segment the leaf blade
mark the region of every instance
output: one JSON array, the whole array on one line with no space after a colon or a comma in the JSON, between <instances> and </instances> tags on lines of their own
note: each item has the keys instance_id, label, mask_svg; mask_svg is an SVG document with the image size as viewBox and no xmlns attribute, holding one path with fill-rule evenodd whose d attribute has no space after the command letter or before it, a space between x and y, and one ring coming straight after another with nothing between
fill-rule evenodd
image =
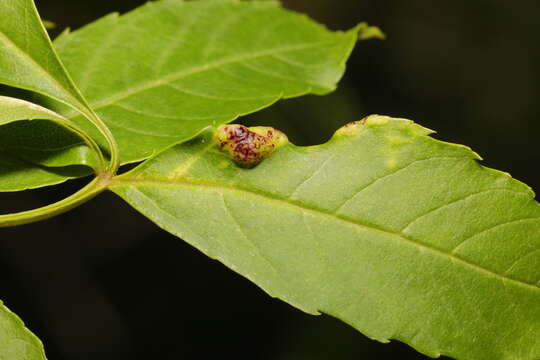
<instances>
[{"instance_id":1,"label":"leaf blade","mask_svg":"<svg viewBox=\"0 0 540 360\"><path fill-rule=\"evenodd\" d=\"M370 337L382 341L398 339L431 356L442 354L465 359L536 359L540 352L535 336L540 330L540 289L536 283L540 278L536 248L540 248L540 208L530 188L502 173L482 167L476 163L477 155L465 147L439 142L426 136L428 131L407 121L371 116L363 127L345 127L327 144L309 148L285 147L250 171L238 168L217 151L208 137L175 147L120 178L111 189L164 229L184 239L211 257L216 258L256 283L272 295L280 298L309 313L325 312L344 320ZM483 231L490 234L491 242L481 241L467 251L452 252L459 240ZM421 223L408 227L412 219L440 219L427 238ZM535 219L528 222L515 222L514 237L508 239L504 224L521 217ZM506 271L515 261L524 263L519 272ZM482 198L485 211L476 210L478 197ZM444 212L457 206L452 216ZM445 228L454 228L456 233L452 235Z\"/></svg>"},{"instance_id":2,"label":"leaf blade","mask_svg":"<svg viewBox=\"0 0 540 360\"><path fill-rule=\"evenodd\" d=\"M0 3L0 12L2 16L0 20L0 50L3 54L0 58L0 83L32 91L53 98L86 114L89 113L84 100L66 72L55 53L49 38L32 0L5 0Z\"/></svg>"},{"instance_id":3,"label":"leaf blade","mask_svg":"<svg viewBox=\"0 0 540 360\"><path fill-rule=\"evenodd\" d=\"M0 192L13 192L34 189L63 183L68 180L91 175L92 171L88 167L80 166L49 167L41 166L37 166L8 152L5 153L0 151Z\"/></svg>"},{"instance_id":4,"label":"leaf blade","mask_svg":"<svg viewBox=\"0 0 540 360\"><path fill-rule=\"evenodd\" d=\"M38 338L25 327L21 319L7 308L1 301L0 304L0 357L8 359L46 360L46 358L42 343Z\"/></svg>"},{"instance_id":5,"label":"leaf blade","mask_svg":"<svg viewBox=\"0 0 540 360\"><path fill-rule=\"evenodd\" d=\"M346 59L358 38L358 31L369 31L364 27L345 32L331 32L304 17L281 9L275 1L255 2L224 1L164 1L148 4L125 15L112 14L80 30L60 36L55 42L59 54L92 106L110 127L120 143L122 163L139 161L170 145L193 137L206 126L224 123L270 105L279 99L311 93L322 94L331 91L343 73ZM76 121L75 113L65 108L59 112ZM100 44L97 49L87 44Z\"/></svg>"},{"instance_id":6,"label":"leaf blade","mask_svg":"<svg viewBox=\"0 0 540 360\"><path fill-rule=\"evenodd\" d=\"M23 100L7 97L0 95L0 191L16 191L57 184L71 178L92 174L92 168L98 167L98 159L90 146L85 141L84 135L75 124L50 110Z\"/></svg>"}]
</instances>

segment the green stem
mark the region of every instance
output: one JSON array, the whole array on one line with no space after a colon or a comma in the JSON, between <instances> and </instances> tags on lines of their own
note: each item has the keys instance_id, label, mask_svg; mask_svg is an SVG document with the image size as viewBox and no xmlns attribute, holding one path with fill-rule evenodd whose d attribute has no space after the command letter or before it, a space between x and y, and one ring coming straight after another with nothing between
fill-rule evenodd
<instances>
[{"instance_id":1,"label":"green stem","mask_svg":"<svg viewBox=\"0 0 540 360\"><path fill-rule=\"evenodd\" d=\"M0 227L9 227L36 222L47 219L66 212L82 204L91 199L106 189L109 178L107 177L96 177L95 179L80 190L72 195L60 201L40 208L11 214L0 215Z\"/></svg>"},{"instance_id":2,"label":"green stem","mask_svg":"<svg viewBox=\"0 0 540 360\"><path fill-rule=\"evenodd\" d=\"M91 112L94 121L92 121L98 129L104 136L107 142L109 149L111 158L110 159L109 165L106 170L110 178L115 175L120 165L119 152L118 146L113 134L107 126L92 109Z\"/></svg>"},{"instance_id":3,"label":"green stem","mask_svg":"<svg viewBox=\"0 0 540 360\"><path fill-rule=\"evenodd\" d=\"M107 167L103 171L98 173L111 177L115 175L120 165L119 153L119 149L116 141L113 135L108 127L95 112L86 102L78 102L83 106L85 111L69 105L79 112L97 128L100 133L104 136L108 146L110 154L110 161Z\"/></svg>"},{"instance_id":4,"label":"green stem","mask_svg":"<svg viewBox=\"0 0 540 360\"><path fill-rule=\"evenodd\" d=\"M111 157L108 167L100 148L96 142L68 120L62 124L67 126L74 132L79 135L94 153L98 156L99 164L97 171L97 177L79 191L68 197L55 203L39 208L11 214L0 215L0 228L5 227L10 227L32 223L47 219L64 213L88 201L106 189L108 181L116 174L119 166L118 147L112 134L108 128L97 115L92 111L92 122L102 133L105 137L109 146Z\"/></svg>"},{"instance_id":5,"label":"green stem","mask_svg":"<svg viewBox=\"0 0 540 360\"><path fill-rule=\"evenodd\" d=\"M66 126L80 137L81 137L86 145L95 153L98 158L98 162L99 162L98 166L97 173L101 173L106 171L106 161L101 150L96 142L84 132L74 125L68 120L66 119L67 123L60 123L65 126Z\"/></svg>"}]
</instances>

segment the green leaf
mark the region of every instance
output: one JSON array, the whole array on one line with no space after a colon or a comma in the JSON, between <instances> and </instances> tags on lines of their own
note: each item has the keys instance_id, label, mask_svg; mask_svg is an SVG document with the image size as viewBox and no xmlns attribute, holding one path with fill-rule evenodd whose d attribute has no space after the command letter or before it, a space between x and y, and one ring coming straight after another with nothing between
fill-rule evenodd
<instances>
[{"instance_id":1,"label":"green leaf","mask_svg":"<svg viewBox=\"0 0 540 360\"><path fill-rule=\"evenodd\" d=\"M95 155L79 136L65 128L53 122L37 120L32 122L26 121L22 121L11 124L7 126L0 127L0 151L8 152L21 158L31 163L49 167L61 167L73 165L83 165L94 169L97 165L97 161Z\"/></svg>"},{"instance_id":2,"label":"green leaf","mask_svg":"<svg viewBox=\"0 0 540 360\"><path fill-rule=\"evenodd\" d=\"M395 338L430 356L447 355L458 359L479 360L540 359L540 208L531 189L504 173L480 166L477 155L466 147L442 142L427 136L430 131L407 120L373 116L360 123L353 123L343 128L326 144L311 147L283 146L253 169L239 167L217 146L212 130L188 142L171 148L112 181L111 189L162 228L180 237L211 257L217 259L254 282L269 293L311 314L326 313L343 320L371 338L384 342Z\"/></svg>"},{"instance_id":3,"label":"green leaf","mask_svg":"<svg viewBox=\"0 0 540 360\"><path fill-rule=\"evenodd\" d=\"M92 149L92 144L78 128L77 126L58 114L35 104L15 98L0 96L0 191L15 191L56 184L72 178L91 174L98 165L98 160Z\"/></svg>"},{"instance_id":4,"label":"green leaf","mask_svg":"<svg viewBox=\"0 0 540 360\"><path fill-rule=\"evenodd\" d=\"M112 14L73 33L66 32L54 42L59 55L90 104L111 129L119 144L122 164L145 159L170 145L193 137L207 126L221 124L268 106L278 100L310 93L324 94L333 90L344 71L346 60L361 32L375 36L373 29L366 26L346 32L331 32L302 15L282 9L276 1L240 1L236 0L196 1L165 0L149 3L125 15ZM69 109L58 109L61 113L84 126L77 114ZM86 130L99 137L95 130L86 126Z\"/></svg>"},{"instance_id":5,"label":"green leaf","mask_svg":"<svg viewBox=\"0 0 540 360\"><path fill-rule=\"evenodd\" d=\"M14 359L21 360L42 360L46 359L45 353L41 341L25 327L21 319L0 302L0 358L8 360Z\"/></svg>"},{"instance_id":6,"label":"green leaf","mask_svg":"<svg viewBox=\"0 0 540 360\"><path fill-rule=\"evenodd\" d=\"M89 111L84 100L66 72L55 53L49 38L32 0L1 0L0 5L0 82L14 87L30 90L48 96L87 114Z\"/></svg>"},{"instance_id":7,"label":"green leaf","mask_svg":"<svg viewBox=\"0 0 540 360\"><path fill-rule=\"evenodd\" d=\"M60 115L48 109L21 99L4 96L0 96L0 126L22 120L47 119L66 126L71 125L71 122Z\"/></svg>"},{"instance_id":8,"label":"green leaf","mask_svg":"<svg viewBox=\"0 0 540 360\"><path fill-rule=\"evenodd\" d=\"M62 183L69 179L78 178L92 174L88 167L80 166L52 167L42 167L28 162L8 152L4 153L0 150L0 192L11 192L38 188Z\"/></svg>"}]
</instances>

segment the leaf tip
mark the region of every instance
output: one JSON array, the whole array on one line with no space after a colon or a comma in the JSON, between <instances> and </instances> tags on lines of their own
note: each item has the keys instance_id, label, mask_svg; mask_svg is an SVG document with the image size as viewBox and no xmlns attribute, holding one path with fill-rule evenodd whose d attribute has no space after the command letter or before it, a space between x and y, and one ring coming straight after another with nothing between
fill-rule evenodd
<instances>
[{"instance_id":1,"label":"leaf tip","mask_svg":"<svg viewBox=\"0 0 540 360\"><path fill-rule=\"evenodd\" d=\"M220 149L226 153L239 165L246 168L252 168L271 155L276 150L289 143L287 136L282 132L271 127L258 126L249 128L242 125L234 124L229 124L218 127L216 134L217 143Z\"/></svg>"},{"instance_id":2,"label":"leaf tip","mask_svg":"<svg viewBox=\"0 0 540 360\"><path fill-rule=\"evenodd\" d=\"M371 26L367 23L366 22L362 22L355 27L355 29L358 35L358 40L378 39L382 40L386 39L386 35L385 34L379 27L375 26Z\"/></svg>"}]
</instances>

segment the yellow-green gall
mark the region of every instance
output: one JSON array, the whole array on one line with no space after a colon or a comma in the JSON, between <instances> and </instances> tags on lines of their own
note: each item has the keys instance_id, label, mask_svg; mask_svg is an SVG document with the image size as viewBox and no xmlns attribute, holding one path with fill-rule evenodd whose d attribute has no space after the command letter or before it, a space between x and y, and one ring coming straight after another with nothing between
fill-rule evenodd
<instances>
[{"instance_id":1,"label":"yellow-green gall","mask_svg":"<svg viewBox=\"0 0 540 360\"><path fill-rule=\"evenodd\" d=\"M284 133L271 127L246 127L242 125L232 124L220 126L217 130L216 138L219 147L241 166L248 168L253 167L269 156L274 151L280 147L288 143L288 138Z\"/></svg>"}]
</instances>

